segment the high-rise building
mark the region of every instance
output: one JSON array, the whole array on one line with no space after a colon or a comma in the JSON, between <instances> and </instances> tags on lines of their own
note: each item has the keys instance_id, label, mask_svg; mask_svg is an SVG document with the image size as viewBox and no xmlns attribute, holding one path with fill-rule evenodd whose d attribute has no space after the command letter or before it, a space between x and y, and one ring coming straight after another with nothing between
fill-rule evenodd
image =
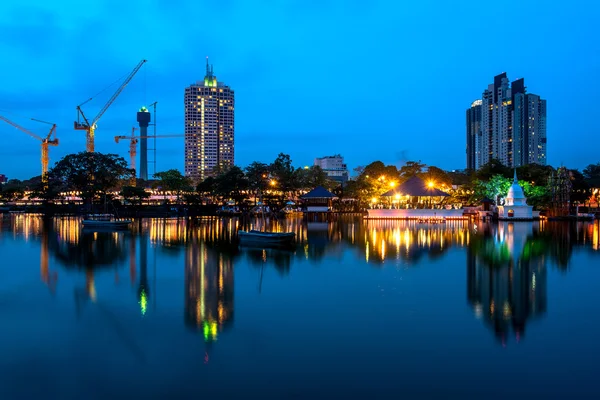
<instances>
[{"instance_id":1,"label":"high-rise building","mask_svg":"<svg viewBox=\"0 0 600 400\"><path fill-rule=\"evenodd\" d=\"M478 146L481 139L481 114L482 100L476 100L471 105L466 114L467 120L467 138L466 142L467 146L466 150L467 156L467 169L477 169L477 160L480 156L480 152Z\"/></svg>"},{"instance_id":2,"label":"high-rise building","mask_svg":"<svg viewBox=\"0 0 600 400\"><path fill-rule=\"evenodd\" d=\"M226 168L234 165L234 91L223 83L217 81L207 57L206 74L203 80L191 85L185 89L185 175L195 181L199 182L212 175L216 168Z\"/></svg>"},{"instance_id":3,"label":"high-rise building","mask_svg":"<svg viewBox=\"0 0 600 400\"><path fill-rule=\"evenodd\" d=\"M476 100L466 112L467 120L467 169L477 169L494 159L498 159L504 166L515 167L536 163L545 166L547 157L546 150L546 100L541 99L538 95L526 93L526 89L523 78L517 80L510 83L505 72L494 77L494 82L483 92L482 99Z\"/></svg>"},{"instance_id":4,"label":"high-rise building","mask_svg":"<svg viewBox=\"0 0 600 400\"><path fill-rule=\"evenodd\" d=\"M338 154L339 155L327 156L320 158L315 158L314 163L315 166L319 166L327 175L330 178L341 183L344 183L348 181L349 174L348 173L347 167L342 156Z\"/></svg>"}]
</instances>

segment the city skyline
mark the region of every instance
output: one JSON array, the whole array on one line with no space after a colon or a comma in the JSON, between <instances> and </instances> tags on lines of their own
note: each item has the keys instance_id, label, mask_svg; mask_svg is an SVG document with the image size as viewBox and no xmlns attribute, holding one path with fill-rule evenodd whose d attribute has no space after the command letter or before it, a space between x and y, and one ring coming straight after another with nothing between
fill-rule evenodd
<instances>
[{"instance_id":1,"label":"city skyline","mask_svg":"<svg viewBox=\"0 0 600 400\"><path fill-rule=\"evenodd\" d=\"M0 33L16 39L4 44L3 86L0 90L0 112L35 132L43 132L46 127L14 115L56 122L60 145L50 150L51 165L66 154L85 150L84 133L72 130L76 105L106 88L142 58L149 60L99 122L96 134L97 151L127 156L127 144L114 144L113 136L128 134L136 122L134 114L142 106L157 101L157 134L183 133L184 110L181 106L181 89L203 77L203 62L207 54L218 67L219 77L236 90L236 164L243 167L255 160L269 163L280 152L289 153L296 166L306 165L322 154L343 154L350 169L377 160L397 165L412 159L451 170L464 167L465 130L464 111L491 77L507 70L512 77L526 77L530 87L549 101L548 139L550 143L548 164L580 169L599 160L592 147L579 144L593 142L596 131L592 96L600 86L594 74L600 64L598 44L585 39L595 35L593 18L600 5L586 1L586 12L553 4L509 2L500 10L488 3L474 10L466 4L427 2L410 5L387 2L336 2L269 4L183 2L176 7L131 1L115 9L110 1L87 4L85 20L74 17L81 13L68 5L34 1L25 6L10 0L0 18ZM0 132L12 145L0 147L0 173L23 180L39 174L39 143L3 123ZM489 45L489 39L478 33L490 24L503 24L505 31L517 31L522 20L510 17L516 13L527 15L528 26L540 38L533 53L525 46L511 46L511 57L477 57L477 50ZM157 171L175 168L184 171L182 139L164 139L158 142ZM198 14L200 8L218 18L228 16L235 28L221 33L213 22L197 26L181 23L185 16ZM361 85L385 86L377 95L377 101L358 101ZM450 95L439 108L430 94L442 90ZM88 103L92 114L100 109L107 95ZM565 28L560 31L552 28L558 22ZM374 116L370 123L359 116ZM90 32L90 23L101 28Z\"/></svg>"}]
</instances>

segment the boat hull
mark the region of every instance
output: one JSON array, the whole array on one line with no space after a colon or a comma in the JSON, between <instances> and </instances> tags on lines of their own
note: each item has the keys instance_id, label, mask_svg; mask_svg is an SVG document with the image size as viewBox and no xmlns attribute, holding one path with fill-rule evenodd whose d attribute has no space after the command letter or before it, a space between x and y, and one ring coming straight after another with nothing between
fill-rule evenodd
<instances>
[{"instance_id":1,"label":"boat hull","mask_svg":"<svg viewBox=\"0 0 600 400\"><path fill-rule=\"evenodd\" d=\"M83 220L82 224L84 228L90 228L107 230L112 229L114 230L119 229L127 229L132 222L127 220L123 221L105 221Z\"/></svg>"},{"instance_id":2,"label":"boat hull","mask_svg":"<svg viewBox=\"0 0 600 400\"><path fill-rule=\"evenodd\" d=\"M292 232L280 233L262 232L256 231L239 231L238 234L239 240L241 245L275 245L279 246L292 244L295 238L295 233Z\"/></svg>"}]
</instances>

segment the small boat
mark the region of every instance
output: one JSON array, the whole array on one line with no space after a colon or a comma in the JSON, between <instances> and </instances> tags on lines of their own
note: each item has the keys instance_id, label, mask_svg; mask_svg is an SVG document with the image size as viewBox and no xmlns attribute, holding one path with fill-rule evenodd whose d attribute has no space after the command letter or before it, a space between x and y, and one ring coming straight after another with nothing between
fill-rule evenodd
<instances>
[{"instance_id":1,"label":"small boat","mask_svg":"<svg viewBox=\"0 0 600 400\"><path fill-rule=\"evenodd\" d=\"M83 228L108 229L124 229L128 228L131 223L131 220L119 220L115 219L114 215L110 214L91 214L86 216L82 222Z\"/></svg>"},{"instance_id":2,"label":"small boat","mask_svg":"<svg viewBox=\"0 0 600 400\"><path fill-rule=\"evenodd\" d=\"M292 243L295 237L295 232L264 232L256 230L244 231L241 230L237 232L241 245L280 245L278 246L288 245Z\"/></svg>"}]
</instances>

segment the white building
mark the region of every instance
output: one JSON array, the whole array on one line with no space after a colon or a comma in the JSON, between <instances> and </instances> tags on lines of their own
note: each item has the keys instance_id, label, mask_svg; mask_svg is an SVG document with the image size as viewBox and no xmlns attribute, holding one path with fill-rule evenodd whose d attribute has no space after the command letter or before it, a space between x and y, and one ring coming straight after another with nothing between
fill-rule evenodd
<instances>
[{"instance_id":1,"label":"white building","mask_svg":"<svg viewBox=\"0 0 600 400\"><path fill-rule=\"evenodd\" d=\"M526 198L522 188L518 183L517 177L515 168L513 183L509 189L507 196L505 199L504 205L498 206L498 218L502 220L509 220L513 219L524 220L533 220L533 215L532 206L527 205Z\"/></svg>"},{"instance_id":2,"label":"white building","mask_svg":"<svg viewBox=\"0 0 600 400\"><path fill-rule=\"evenodd\" d=\"M330 178L341 183L347 182L349 175L346 165L342 156L338 154L339 155L327 156L320 158L315 158L314 163L315 166L319 166L327 175Z\"/></svg>"},{"instance_id":3,"label":"white building","mask_svg":"<svg viewBox=\"0 0 600 400\"><path fill-rule=\"evenodd\" d=\"M201 181L211 175L215 167L229 167L234 165L234 91L223 83L217 81L207 57L206 74L204 80L191 85L185 89L184 99L185 103L185 176L189 177L196 182Z\"/></svg>"}]
</instances>

